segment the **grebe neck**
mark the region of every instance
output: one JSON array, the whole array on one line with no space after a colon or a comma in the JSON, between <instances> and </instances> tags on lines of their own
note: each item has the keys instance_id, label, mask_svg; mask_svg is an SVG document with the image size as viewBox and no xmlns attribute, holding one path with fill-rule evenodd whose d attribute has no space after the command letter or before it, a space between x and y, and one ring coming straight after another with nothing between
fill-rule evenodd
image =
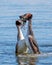
<instances>
[{"instance_id":1,"label":"grebe neck","mask_svg":"<svg viewBox=\"0 0 52 65\"><path fill-rule=\"evenodd\" d=\"M18 27L18 37L17 35L18 39L19 40L23 40L24 38L22 31L20 27Z\"/></svg>"},{"instance_id":2,"label":"grebe neck","mask_svg":"<svg viewBox=\"0 0 52 65\"><path fill-rule=\"evenodd\" d=\"M28 35L33 35L32 26L32 20L28 20Z\"/></svg>"}]
</instances>

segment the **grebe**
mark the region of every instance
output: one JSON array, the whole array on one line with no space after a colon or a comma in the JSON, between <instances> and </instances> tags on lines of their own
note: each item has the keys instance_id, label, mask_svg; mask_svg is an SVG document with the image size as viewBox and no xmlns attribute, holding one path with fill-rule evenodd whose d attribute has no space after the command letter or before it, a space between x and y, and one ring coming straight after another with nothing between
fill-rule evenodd
<instances>
[{"instance_id":1,"label":"grebe","mask_svg":"<svg viewBox=\"0 0 52 65\"><path fill-rule=\"evenodd\" d=\"M22 23L21 20L17 20L16 22L16 26L18 30L17 38L16 51L15 53L17 54L15 55L24 54L27 52L27 47L25 39L23 34L21 28Z\"/></svg>"},{"instance_id":2,"label":"grebe","mask_svg":"<svg viewBox=\"0 0 52 65\"><path fill-rule=\"evenodd\" d=\"M30 50L28 50L32 52L31 53L33 52L33 53L37 54L41 54L40 53L36 40L34 39L34 35L32 29L32 14L29 13L19 16L22 21L24 22L28 21L28 39ZM33 51L31 51L31 50L32 50Z\"/></svg>"}]
</instances>

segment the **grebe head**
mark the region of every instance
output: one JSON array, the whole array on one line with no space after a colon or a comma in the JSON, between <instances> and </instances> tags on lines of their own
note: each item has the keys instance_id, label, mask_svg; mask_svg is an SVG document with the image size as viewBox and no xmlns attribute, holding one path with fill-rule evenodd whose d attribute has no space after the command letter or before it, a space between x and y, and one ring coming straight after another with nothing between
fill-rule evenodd
<instances>
[{"instance_id":1,"label":"grebe head","mask_svg":"<svg viewBox=\"0 0 52 65\"><path fill-rule=\"evenodd\" d=\"M22 25L22 21L20 20L16 20L16 26L18 26Z\"/></svg>"},{"instance_id":2,"label":"grebe head","mask_svg":"<svg viewBox=\"0 0 52 65\"><path fill-rule=\"evenodd\" d=\"M26 14L19 16L21 20L24 20L22 21L26 22L26 20L32 19L32 14L30 13L26 13Z\"/></svg>"},{"instance_id":3,"label":"grebe head","mask_svg":"<svg viewBox=\"0 0 52 65\"><path fill-rule=\"evenodd\" d=\"M17 29L18 27L23 28L23 27L25 24L25 22L19 19L20 20L16 20L16 25Z\"/></svg>"}]
</instances>

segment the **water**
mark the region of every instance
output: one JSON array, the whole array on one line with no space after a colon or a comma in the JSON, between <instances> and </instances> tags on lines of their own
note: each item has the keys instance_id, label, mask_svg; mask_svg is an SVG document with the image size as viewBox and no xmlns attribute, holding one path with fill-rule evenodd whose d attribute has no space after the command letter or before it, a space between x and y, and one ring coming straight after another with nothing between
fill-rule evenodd
<instances>
[{"instance_id":1,"label":"water","mask_svg":"<svg viewBox=\"0 0 52 65\"><path fill-rule=\"evenodd\" d=\"M28 2L30 1L22 0L24 1L18 0L20 1L14 0L3 0L5 1L1 0L0 1L0 65L18 65L18 61L16 61L15 51L15 47L17 40L17 30L15 25L15 21L20 18L18 16L25 13L29 12L33 14L33 21L32 19L33 23L32 21L33 28L32 26L34 33L35 37L37 41L39 48L41 52L46 54L47 53L52 53L52 0L46 1L48 0L40 1L41 0L34 1L30 0L31 3ZM33 63L34 61L34 65L47 65L45 64L49 65L52 65L52 55L47 55L49 56L39 56L38 58L34 58ZM25 27L26 30L23 30L24 34L25 37L26 35L27 27L27 23ZM31 61L29 57L29 60L26 58L26 62L27 61ZM27 65L30 63L28 62L26 65Z\"/></svg>"},{"instance_id":2,"label":"water","mask_svg":"<svg viewBox=\"0 0 52 65\"><path fill-rule=\"evenodd\" d=\"M44 65L49 64L47 65L52 64L52 58L50 58L52 55L52 53L46 53L48 54L44 53L40 53L42 54L38 54L32 55L34 54L30 55L32 54L28 55L19 55L18 57L20 65L24 65L22 64L27 65ZM49 59L48 60L48 58L49 58ZM50 60L50 61L49 62L49 60Z\"/></svg>"}]
</instances>

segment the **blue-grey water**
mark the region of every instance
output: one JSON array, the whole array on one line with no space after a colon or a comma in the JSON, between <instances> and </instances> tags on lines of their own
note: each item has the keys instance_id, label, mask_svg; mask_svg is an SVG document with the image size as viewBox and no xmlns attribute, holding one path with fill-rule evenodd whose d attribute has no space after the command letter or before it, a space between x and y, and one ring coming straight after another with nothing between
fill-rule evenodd
<instances>
[{"instance_id":1,"label":"blue-grey water","mask_svg":"<svg viewBox=\"0 0 52 65\"><path fill-rule=\"evenodd\" d=\"M52 53L52 0L41 0L43 1L39 0L34 1L36 0L28 0L30 1L24 0L0 0L0 65L18 65L18 62L16 60L15 51L15 47L17 40L17 30L15 25L15 21L20 18L18 16L25 13L29 13L29 12L33 14L33 20L32 18L33 23L32 21L32 26L34 33L36 39L40 50L42 53ZM52 65L52 56L50 55L49 55L45 57L40 56L42 57L38 57L38 59L35 63L34 65ZM23 30L24 34L25 37L27 32L27 25L26 23L25 30ZM27 63L26 65L28 65Z\"/></svg>"}]
</instances>

